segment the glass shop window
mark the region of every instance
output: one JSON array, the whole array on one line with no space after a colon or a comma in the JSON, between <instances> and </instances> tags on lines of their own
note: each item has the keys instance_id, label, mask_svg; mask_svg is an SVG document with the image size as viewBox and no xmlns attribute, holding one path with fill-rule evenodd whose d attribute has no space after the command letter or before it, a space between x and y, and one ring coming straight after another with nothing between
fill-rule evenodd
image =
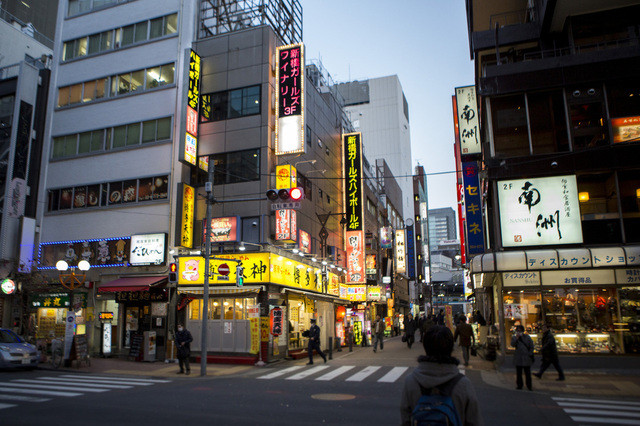
<instances>
[{"instance_id":1,"label":"glass shop window","mask_svg":"<svg viewBox=\"0 0 640 426\"><path fill-rule=\"evenodd\" d=\"M530 154L525 104L524 95L517 95L513 96L501 97L491 99L491 110L493 133L493 140L496 157L511 157L526 156Z\"/></svg>"},{"instance_id":2,"label":"glass shop window","mask_svg":"<svg viewBox=\"0 0 640 426\"><path fill-rule=\"evenodd\" d=\"M503 304L507 342L510 342L517 325L522 325L527 333L531 335L537 333L540 320L541 320L541 302L540 291L536 290L505 290L503 293ZM535 343L536 338L532 337Z\"/></svg>"},{"instance_id":3,"label":"glass shop window","mask_svg":"<svg viewBox=\"0 0 640 426\"><path fill-rule=\"evenodd\" d=\"M202 299L194 299L187 305L188 307L188 316L189 320L201 320L202 318Z\"/></svg>"},{"instance_id":4,"label":"glass shop window","mask_svg":"<svg viewBox=\"0 0 640 426\"><path fill-rule=\"evenodd\" d=\"M621 321L619 325L620 329L623 333L623 344L625 353L629 354L631 353L636 354L640 353L640 286L634 286L632 287L622 287L619 291L620 303Z\"/></svg>"},{"instance_id":5,"label":"glass shop window","mask_svg":"<svg viewBox=\"0 0 640 426\"><path fill-rule=\"evenodd\" d=\"M220 320L222 317L222 299L212 299L214 300L210 300L211 305L210 306L210 313L209 315L210 319L216 320Z\"/></svg>"},{"instance_id":6,"label":"glass shop window","mask_svg":"<svg viewBox=\"0 0 640 426\"><path fill-rule=\"evenodd\" d=\"M601 86L586 86L569 89L567 92L567 101L569 105L569 111L574 150L580 150L592 148L609 144L609 138Z\"/></svg>"},{"instance_id":7,"label":"glass shop window","mask_svg":"<svg viewBox=\"0 0 640 426\"><path fill-rule=\"evenodd\" d=\"M542 154L569 151L569 147L565 116L564 98L561 91L527 94L529 113L529 119L533 149L533 154Z\"/></svg>"},{"instance_id":8,"label":"glass shop window","mask_svg":"<svg viewBox=\"0 0 640 426\"><path fill-rule=\"evenodd\" d=\"M609 173L601 174L586 174L577 176L579 198L582 223L584 244L622 243L622 239L617 202L617 194L614 175Z\"/></svg>"},{"instance_id":9,"label":"glass shop window","mask_svg":"<svg viewBox=\"0 0 640 426\"><path fill-rule=\"evenodd\" d=\"M635 243L640 242L640 170L627 170L618 172L618 179L620 191L620 197L625 236L625 243Z\"/></svg>"}]
</instances>

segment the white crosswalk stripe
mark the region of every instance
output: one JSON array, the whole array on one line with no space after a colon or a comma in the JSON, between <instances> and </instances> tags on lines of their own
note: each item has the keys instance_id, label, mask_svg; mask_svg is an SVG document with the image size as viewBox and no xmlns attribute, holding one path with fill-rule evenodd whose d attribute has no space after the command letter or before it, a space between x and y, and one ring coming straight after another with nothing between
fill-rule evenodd
<instances>
[{"instance_id":1,"label":"white crosswalk stripe","mask_svg":"<svg viewBox=\"0 0 640 426\"><path fill-rule=\"evenodd\" d=\"M61 397L70 398L95 393L101 393L113 390L131 389L135 387L148 386L171 382L170 380L148 379L139 379L120 377L76 375L61 375L59 376L49 376L33 377L29 379L17 379L0 382L0 409L15 407L16 404L2 402L2 401L11 402L38 403L50 401L52 397Z\"/></svg>"},{"instance_id":2,"label":"white crosswalk stripe","mask_svg":"<svg viewBox=\"0 0 640 426\"><path fill-rule=\"evenodd\" d=\"M627 425L640 426L640 402L626 401L620 401L601 399L554 397L553 400L570 416L572 420L582 425Z\"/></svg>"},{"instance_id":3,"label":"white crosswalk stripe","mask_svg":"<svg viewBox=\"0 0 640 426\"><path fill-rule=\"evenodd\" d=\"M273 379L296 380L302 380L306 379L320 381L332 381L330 380L353 382L372 381L376 381L380 383L393 383L397 381L409 371L410 367L373 366L359 367L353 365L337 366L323 365L305 368L305 366L299 365L274 371L268 374L257 377L258 379L267 380ZM346 374L350 371L351 375Z\"/></svg>"}]
</instances>

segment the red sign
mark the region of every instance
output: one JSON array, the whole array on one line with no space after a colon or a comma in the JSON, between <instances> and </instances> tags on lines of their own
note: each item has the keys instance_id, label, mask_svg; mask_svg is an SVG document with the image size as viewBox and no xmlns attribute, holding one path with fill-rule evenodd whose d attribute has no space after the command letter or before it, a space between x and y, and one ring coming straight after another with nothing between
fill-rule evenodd
<instances>
[{"instance_id":1,"label":"red sign","mask_svg":"<svg viewBox=\"0 0 640 426\"><path fill-rule=\"evenodd\" d=\"M187 120L186 128L187 132L191 134L192 136L197 137L198 135L198 116L197 112L193 109L187 105Z\"/></svg>"},{"instance_id":2,"label":"red sign","mask_svg":"<svg viewBox=\"0 0 640 426\"><path fill-rule=\"evenodd\" d=\"M299 246L299 250L307 254L311 252L311 238L309 234L301 229L299 229L299 240L298 238Z\"/></svg>"},{"instance_id":3,"label":"red sign","mask_svg":"<svg viewBox=\"0 0 640 426\"><path fill-rule=\"evenodd\" d=\"M630 142L637 142L640 137L640 116L632 116L634 117L612 118L611 123L613 131L613 143Z\"/></svg>"},{"instance_id":4,"label":"red sign","mask_svg":"<svg viewBox=\"0 0 640 426\"><path fill-rule=\"evenodd\" d=\"M290 209L276 210L276 240L281 241L296 242L297 238L297 211Z\"/></svg>"},{"instance_id":5,"label":"red sign","mask_svg":"<svg viewBox=\"0 0 640 426\"><path fill-rule=\"evenodd\" d=\"M364 231L346 231L347 245L347 272L346 281L348 284L355 283L366 283L366 277L364 268L365 262L364 237Z\"/></svg>"},{"instance_id":6,"label":"red sign","mask_svg":"<svg viewBox=\"0 0 640 426\"><path fill-rule=\"evenodd\" d=\"M283 312L281 308L273 308L270 313L270 333L275 336L281 335L283 331Z\"/></svg>"},{"instance_id":7,"label":"red sign","mask_svg":"<svg viewBox=\"0 0 640 426\"><path fill-rule=\"evenodd\" d=\"M218 266L218 273L225 276L229 275L230 271L230 270L229 266L225 263L222 264Z\"/></svg>"},{"instance_id":8,"label":"red sign","mask_svg":"<svg viewBox=\"0 0 640 426\"><path fill-rule=\"evenodd\" d=\"M239 219L236 215L232 217L213 218L211 222L211 228L210 242L227 242L238 241L238 235L237 228L238 230ZM206 240L203 235L203 241L207 241Z\"/></svg>"}]
</instances>

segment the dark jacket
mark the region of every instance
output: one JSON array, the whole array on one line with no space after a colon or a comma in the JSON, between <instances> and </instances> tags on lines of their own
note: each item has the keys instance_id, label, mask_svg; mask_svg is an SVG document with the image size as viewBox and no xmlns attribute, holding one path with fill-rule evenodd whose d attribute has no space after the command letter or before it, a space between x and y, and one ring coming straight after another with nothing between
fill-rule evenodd
<instances>
[{"instance_id":1,"label":"dark jacket","mask_svg":"<svg viewBox=\"0 0 640 426\"><path fill-rule=\"evenodd\" d=\"M550 330L543 333L542 340L541 353L543 358L551 360L557 359L558 355L556 343L555 338L553 334Z\"/></svg>"},{"instance_id":2,"label":"dark jacket","mask_svg":"<svg viewBox=\"0 0 640 426\"><path fill-rule=\"evenodd\" d=\"M186 357L190 355L190 344L193 340L191 333L185 328L181 331L176 331L175 335L175 339L176 345L178 349L178 355ZM182 345L183 341L186 344Z\"/></svg>"},{"instance_id":3,"label":"dark jacket","mask_svg":"<svg viewBox=\"0 0 640 426\"><path fill-rule=\"evenodd\" d=\"M533 365L534 344L530 336L526 334L524 334L519 337L515 335L512 337L511 344L515 349L514 358L514 365L527 367Z\"/></svg>"},{"instance_id":4,"label":"dark jacket","mask_svg":"<svg viewBox=\"0 0 640 426\"><path fill-rule=\"evenodd\" d=\"M383 335L386 327L386 322L382 319L378 320L375 320L372 325L372 333L375 334L379 335ZM379 329L380 330L376 332L376 328L378 324L380 325Z\"/></svg>"},{"instance_id":5,"label":"dark jacket","mask_svg":"<svg viewBox=\"0 0 640 426\"><path fill-rule=\"evenodd\" d=\"M417 326L416 321L417 320L413 319L411 320L405 320L404 323L404 328L405 334L410 335L416 334L415 333Z\"/></svg>"},{"instance_id":6,"label":"dark jacket","mask_svg":"<svg viewBox=\"0 0 640 426\"><path fill-rule=\"evenodd\" d=\"M461 321L455 329L454 338L454 343L460 336L460 346L471 346L472 338L475 342L475 339L471 325L470 325Z\"/></svg>"},{"instance_id":7,"label":"dark jacket","mask_svg":"<svg viewBox=\"0 0 640 426\"><path fill-rule=\"evenodd\" d=\"M445 317L444 313L439 313L436 318L437 325L445 325Z\"/></svg>"},{"instance_id":8,"label":"dark jacket","mask_svg":"<svg viewBox=\"0 0 640 426\"><path fill-rule=\"evenodd\" d=\"M403 390L401 402L401 413L402 425L410 425L411 414L421 395L420 385L428 389L442 384L454 378L459 372L456 363L445 364L434 362L430 362L427 357L422 356L418 359L419 363L412 373L406 377ZM483 425L483 421L480 413L479 404L472 383L467 377L463 377L454 387L451 396L460 418L461 424L466 425Z\"/></svg>"},{"instance_id":9,"label":"dark jacket","mask_svg":"<svg viewBox=\"0 0 640 426\"><path fill-rule=\"evenodd\" d=\"M318 343L320 342L320 329L318 325L316 324L312 324L309 330L309 343L313 342Z\"/></svg>"}]
</instances>

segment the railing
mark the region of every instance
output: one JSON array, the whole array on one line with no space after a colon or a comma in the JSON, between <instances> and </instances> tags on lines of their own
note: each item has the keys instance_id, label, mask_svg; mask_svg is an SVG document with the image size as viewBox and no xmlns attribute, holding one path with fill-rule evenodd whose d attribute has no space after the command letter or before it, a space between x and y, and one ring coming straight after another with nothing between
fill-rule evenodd
<instances>
[{"instance_id":1,"label":"railing","mask_svg":"<svg viewBox=\"0 0 640 426\"><path fill-rule=\"evenodd\" d=\"M0 80L16 77L19 75L20 66L19 62L18 64L15 64L0 68Z\"/></svg>"},{"instance_id":2,"label":"railing","mask_svg":"<svg viewBox=\"0 0 640 426\"><path fill-rule=\"evenodd\" d=\"M636 46L640 45L640 40L637 38L629 38L625 39L622 39L597 43L592 44L578 45L574 47L566 47L537 51L539 52L529 52L524 54L524 61L558 57L564 56L577 55L584 53L596 51L601 51L630 46Z\"/></svg>"},{"instance_id":3,"label":"railing","mask_svg":"<svg viewBox=\"0 0 640 426\"><path fill-rule=\"evenodd\" d=\"M53 49L54 43L51 39L46 36L38 31L32 26L28 28L27 24L17 18L4 9L0 9L0 19L1 19L9 23L9 24L18 23L22 29L22 32L32 37L37 41L42 44L51 49Z\"/></svg>"},{"instance_id":4,"label":"railing","mask_svg":"<svg viewBox=\"0 0 640 426\"><path fill-rule=\"evenodd\" d=\"M525 9L497 14L490 16L490 29L492 30L496 28L496 26L501 27L512 25L518 25L523 24L529 22L534 22L536 19L536 13L534 7L530 7Z\"/></svg>"}]
</instances>

